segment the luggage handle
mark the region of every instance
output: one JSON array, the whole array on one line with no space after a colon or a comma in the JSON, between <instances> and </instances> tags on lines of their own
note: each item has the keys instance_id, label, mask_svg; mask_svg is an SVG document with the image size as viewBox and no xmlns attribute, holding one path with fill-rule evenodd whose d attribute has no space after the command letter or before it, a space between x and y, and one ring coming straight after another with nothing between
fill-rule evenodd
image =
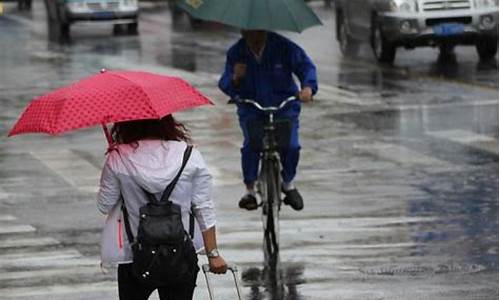
<instances>
[{"instance_id":1,"label":"luggage handle","mask_svg":"<svg viewBox=\"0 0 500 300\"><path fill-rule=\"evenodd\" d=\"M234 281L235 283L238 296L238 299L242 300L242 294L241 292L239 280L237 275L238 271L238 267L236 265L232 264L227 264L227 269L232 272ZM205 264L201 266L204 273L209 293L209 299L211 300L215 300L211 284L211 282L208 275L211 273L209 264Z\"/></svg>"}]
</instances>

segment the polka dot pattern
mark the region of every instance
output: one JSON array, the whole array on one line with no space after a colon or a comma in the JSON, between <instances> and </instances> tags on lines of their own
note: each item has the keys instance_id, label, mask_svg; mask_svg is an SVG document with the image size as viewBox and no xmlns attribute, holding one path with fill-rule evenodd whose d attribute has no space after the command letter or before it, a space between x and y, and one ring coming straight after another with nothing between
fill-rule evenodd
<instances>
[{"instance_id":1,"label":"polka dot pattern","mask_svg":"<svg viewBox=\"0 0 500 300\"><path fill-rule=\"evenodd\" d=\"M160 118L171 113L202 105L213 104L210 100L185 81L179 78L136 71L108 71L87 78L34 99L26 109L9 134L9 136L24 133L42 132L52 134L59 134L74 129L115 122L142 119Z\"/></svg>"}]
</instances>

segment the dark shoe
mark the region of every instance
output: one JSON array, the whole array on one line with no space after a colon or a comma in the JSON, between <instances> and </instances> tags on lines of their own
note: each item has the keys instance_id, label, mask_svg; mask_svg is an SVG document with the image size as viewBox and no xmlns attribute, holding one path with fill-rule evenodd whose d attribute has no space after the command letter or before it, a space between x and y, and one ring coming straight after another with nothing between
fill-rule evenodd
<instances>
[{"instance_id":1,"label":"dark shoe","mask_svg":"<svg viewBox=\"0 0 500 300\"><path fill-rule=\"evenodd\" d=\"M303 204L303 199L297 189L288 190L288 191L282 190L285 195L285 197L283 201L286 205L290 205L293 209L298 211L303 209L304 205Z\"/></svg>"},{"instance_id":2,"label":"dark shoe","mask_svg":"<svg viewBox=\"0 0 500 300\"><path fill-rule=\"evenodd\" d=\"M239 203L239 207L243 209L250 210L254 210L258 208L257 200L256 197L251 194L246 194L240 199Z\"/></svg>"}]
</instances>

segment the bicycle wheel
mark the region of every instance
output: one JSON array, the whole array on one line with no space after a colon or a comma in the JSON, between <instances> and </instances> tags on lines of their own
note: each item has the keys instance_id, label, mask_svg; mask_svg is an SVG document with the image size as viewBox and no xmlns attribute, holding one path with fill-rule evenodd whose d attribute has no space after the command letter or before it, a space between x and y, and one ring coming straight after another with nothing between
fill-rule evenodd
<instances>
[{"instance_id":1,"label":"bicycle wheel","mask_svg":"<svg viewBox=\"0 0 500 300\"><path fill-rule=\"evenodd\" d=\"M264 239L263 243L265 264L271 270L277 270L280 261L279 258L279 208L280 204L279 181L279 166L277 162L272 160L263 161L261 183L261 194L263 198L263 211L262 215L263 219L264 235Z\"/></svg>"}]
</instances>

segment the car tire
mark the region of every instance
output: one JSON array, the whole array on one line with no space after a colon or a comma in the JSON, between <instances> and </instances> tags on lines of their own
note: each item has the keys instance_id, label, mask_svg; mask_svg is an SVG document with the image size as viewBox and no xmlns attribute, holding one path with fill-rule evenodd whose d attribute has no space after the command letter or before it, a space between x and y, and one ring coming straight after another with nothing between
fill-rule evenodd
<instances>
[{"instance_id":1,"label":"car tire","mask_svg":"<svg viewBox=\"0 0 500 300\"><path fill-rule=\"evenodd\" d=\"M370 42L374 55L378 62L383 63L387 63L391 64L395 61L396 49L395 45L388 41L385 37L377 19L375 15L372 19L371 32Z\"/></svg>"},{"instance_id":2,"label":"car tire","mask_svg":"<svg viewBox=\"0 0 500 300\"><path fill-rule=\"evenodd\" d=\"M341 13L338 14L337 29L337 39L339 43L339 47L341 52L344 56L353 57L357 55L359 50L359 43L355 40L349 35L345 21L345 19Z\"/></svg>"},{"instance_id":3,"label":"car tire","mask_svg":"<svg viewBox=\"0 0 500 300\"><path fill-rule=\"evenodd\" d=\"M60 25L59 23L60 32L60 36L64 38L68 38L70 35L70 24L68 23L61 23Z\"/></svg>"},{"instance_id":4,"label":"car tire","mask_svg":"<svg viewBox=\"0 0 500 300\"><path fill-rule=\"evenodd\" d=\"M138 23L136 20L135 22L127 24L127 33L131 35L137 35L138 33Z\"/></svg>"},{"instance_id":5,"label":"car tire","mask_svg":"<svg viewBox=\"0 0 500 300\"><path fill-rule=\"evenodd\" d=\"M116 35L121 35L123 32L123 25L121 24L113 24L113 34Z\"/></svg>"},{"instance_id":6,"label":"car tire","mask_svg":"<svg viewBox=\"0 0 500 300\"><path fill-rule=\"evenodd\" d=\"M489 37L484 37L479 40L476 44L476 49L479 57L481 61L487 61L492 60L495 56L498 50L498 37L494 36L487 36Z\"/></svg>"}]
</instances>

